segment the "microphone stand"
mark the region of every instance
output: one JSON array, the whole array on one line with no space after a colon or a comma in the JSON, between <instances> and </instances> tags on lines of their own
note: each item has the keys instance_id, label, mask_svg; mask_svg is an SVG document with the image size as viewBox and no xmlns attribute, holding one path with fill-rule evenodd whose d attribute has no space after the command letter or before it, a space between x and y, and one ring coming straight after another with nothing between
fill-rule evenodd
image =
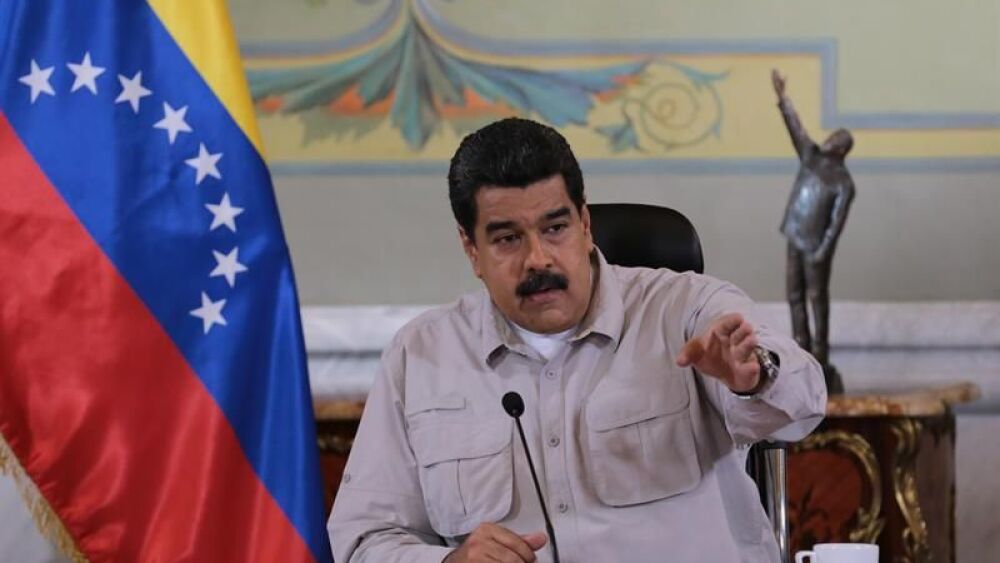
<instances>
[{"instance_id":1,"label":"microphone stand","mask_svg":"<svg viewBox=\"0 0 1000 563\"><path fill-rule=\"evenodd\" d=\"M533 482L540 504L547 532L550 539L555 563L560 563L560 559L555 534L540 487L521 422L520 417L524 410L523 400L517 392L509 392L502 398L502 403L505 410L515 421L528 463Z\"/></svg>"}]
</instances>

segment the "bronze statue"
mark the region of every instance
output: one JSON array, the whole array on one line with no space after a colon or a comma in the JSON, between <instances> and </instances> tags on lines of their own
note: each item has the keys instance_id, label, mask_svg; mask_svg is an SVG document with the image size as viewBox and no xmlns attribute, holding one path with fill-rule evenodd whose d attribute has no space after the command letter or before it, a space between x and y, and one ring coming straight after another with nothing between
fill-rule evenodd
<instances>
[{"instance_id":1,"label":"bronze statue","mask_svg":"<svg viewBox=\"0 0 1000 563\"><path fill-rule=\"evenodd\" d=\"M787 206L780 231L788 238L787 279L787 297L790 304L793 336L802 348L812 353L823 367L829 393L843 393L843 384L839 374L829 361L829 285L832 259L838 239L843 229L855 192L854 184L844 160L853 145L851 133L844 129L835 130L820 146L813 141L803 127L790 99L785 95L785 79L776 69L772 71L772 82L779 99L778 105L799 158L800 166ZM813 331L810 335L806 296L813 312Z\"/></svg>"}]
</instances>

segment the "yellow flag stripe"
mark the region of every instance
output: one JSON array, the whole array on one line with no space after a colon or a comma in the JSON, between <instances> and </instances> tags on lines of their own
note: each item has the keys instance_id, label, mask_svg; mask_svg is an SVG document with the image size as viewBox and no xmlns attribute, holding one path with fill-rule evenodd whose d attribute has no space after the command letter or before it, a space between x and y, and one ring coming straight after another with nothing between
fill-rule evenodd
<instances>
[{"instance_id":1,"label":"yellow flag stripe","mask_svg":"<svg viewBox=\"0 0 1000 563\"><path fill-rule=\"evenodd\" d=\"M149 0L151 7L184 53L258 151L263 156L262 145L244 72L241 66L238 48L224 0Z\"/></svg>"}]
</instances>

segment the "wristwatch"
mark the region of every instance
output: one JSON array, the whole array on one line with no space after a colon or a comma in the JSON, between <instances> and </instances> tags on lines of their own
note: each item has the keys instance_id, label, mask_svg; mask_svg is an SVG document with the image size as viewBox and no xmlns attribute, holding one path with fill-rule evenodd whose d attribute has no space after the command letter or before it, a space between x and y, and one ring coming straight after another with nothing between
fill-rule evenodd
<instances>
[{"instance_id":1,"label":"wristwatch","mask_svg":"<svg viewBox=\"0 0 1000 563\"><path fill-rule=\"evenodd\" d=\"M733 392L738 398L746 400L755 399L772 387L778 376L780 361L777 355L769 350L760 346L756 346L752 351L757 360L760 367L760 378L758 384L752 389L743 393Z\"/></svg>"}]
</instances>

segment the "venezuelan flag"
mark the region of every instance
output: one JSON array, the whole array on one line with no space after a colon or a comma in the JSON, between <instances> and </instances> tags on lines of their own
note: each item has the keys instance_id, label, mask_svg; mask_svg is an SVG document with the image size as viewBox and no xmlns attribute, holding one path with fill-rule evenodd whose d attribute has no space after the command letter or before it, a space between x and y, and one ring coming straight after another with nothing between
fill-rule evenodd
<instances>
[{"instance_id":1,"label":"venezuelan flag","mask_svg":"<svg viewBox=\"0 0 1000 563\"><path fill-rule=\"evenodd\" d=\"M27 478L57 518L76 555L95 561L327 561L332 559L325 530L312 409L293 273L224 0L10 0L0 3L0 434L0 461Z\"/></svg>"}]
</instances>

